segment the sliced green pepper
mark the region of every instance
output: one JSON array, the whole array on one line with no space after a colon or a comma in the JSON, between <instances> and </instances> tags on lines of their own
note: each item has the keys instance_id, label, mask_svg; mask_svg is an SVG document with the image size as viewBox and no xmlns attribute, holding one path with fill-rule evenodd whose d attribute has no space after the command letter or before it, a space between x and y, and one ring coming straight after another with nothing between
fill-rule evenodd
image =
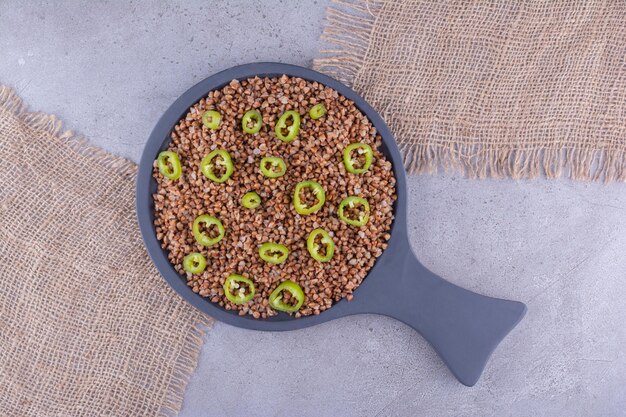
<instances>
[{"instance_id":1,"label":"sliced green pepper","mask_svg":"<svg viewBox=\"0 0 626 417\"><path fill-rule=\"evenodd\" d=\"M324 105L325 104L320 103L312 107L309 112L309 116L313 119L316 120L322 117L326 114L326 109Z\"/></svg>"},{"instance_id":2,"label":"sliced green pepper","mask_svg":"<svg viewBox=\"0 0 626 417\"><path fill-rule=\"evenodd\" d=\"M202 273L205 269L206 265L206 258L202 254L197 252L193 252L186 256L183 261L183 266L184 270L190 273L194 274L198 274Z\"/></svg>"},{"instance_id":3,"label":"sliced green pepper","mask_svg":"<svg viewBox=\"0 0 626 417\"><path fill-rule=\"evenodd\" d=\"M261 203L261 199L259 195L255 192L248 192L243 196L241 201L242 205L246 208L253 209L258 207Z\"/></svg>"},{"instance_id":4,"label":"sliced green pepper","mask_svg":"<svg viewBox=\"0 0 626 417\"><path fill-rule=\"evenodd\" d=\"M255 294L255 286L252 280L241 275L231 273L225 281L223 288L227 299L235 304L242 304L251 300Z\"/></svg>"},{"instance_id":5,"label":"sliced green pepper","mask_svg":"<svg viewBox=\"0 0 626 417\"><path fill-rule=\"evenodd\" d=\"M265 261L274 264L278 264L282 263L287 259L289 252L288 248L286 246L275 243L269 242L261 245L259 249L259 256Z\"/></svg>"},{"instance_id":6,"label":"sliced green pepper","mask_svg":"<svg viewBox=\"0 0 626 417\"><path fill-rule=\"evenodd\" d=\"M270 178L277 178L283 176L286 172L286 166L285 161L278 157L269 156L262 159L260 163L260 169L263 175Z\"/></svg>"},{"instance_id":7,"label":"sliced green pepper","mask_svg":"<svg viewBox=\"0 0 626 417\"><path fill-rule=\"evenodd\" d=\"M258 111L254 110L250 110L243 115L242 122L242 127L243 131L249 134L254 134L259 132L263 124L263 120L262 116Z\"/></svg>"},{"instance_id":8,"label":"sliced green pepper","mask_svg":"<svg viewBox=\"0 0 626 417\"><path fill-rule=\"evenodd\" d=\"M297 135L300 129L300 114L297 112L292 110L286 112L282 114L276 124L275 131L276 135L281 141L289 143L293 141Z\"/></svg>"},{"instance_id":9,"label":"sliced green pepper","mask_svg":"<svg viewBox=\"0 0 626 417\"><path fill-rule=\"evenodd\" d=\"M346 147L343 152L343 159L346 170L351 173L361 174L366 172L372 164L373 154L371 147L367 144L361 143L353 143ZM356 151L357 155L353 158L352 151Z\"/></svg>"},{"instance_id":10,"label":"sliced green pepper","mask_svg":"<svg viewBox=\"0 0 626 417\"><path fill-rule=\"evenodd\" d=\"M203 113L202 120L204 126L212 130L216 130L219 126L221 122L221 114L214 110L208 110Z\"/></svg>"},{"instance_id":11,"label":"sliced green pepper","mask_svg":"<svg viewBox=\"0 0 626 417\"><path fill-rule=\"evenodd\" d=\"M225 229L222 223L218 218L208 215L200 215L194 220L193 227L193 234L197 243L203 246L208 247L212 246L221 241L225 234ZM214 233L210 233L209 228L214 225L217 230L217 235ZM204 231L202 230L201 225L204 224Z\"/></svg>"},{"instance_id":12,"label":"sliced green pepper","mask_svg":"<svg viewBox=\"0 0 626 417\"><path fill-rule=\"evenodd\" d=\"M325 201L325 192L322 186L318 183L314 181L303 181L296 185L294 193L294 207L299 214L308 215L318 211L323 205ZM307 190L311 190L311 194L302 196L300 193ZM311 201L314 199L318 200L314 203Z\"/></svg>"},{"instance_id":13,"label":"sliced green pepper","mask_svg":"<svg viewBox=\"0 0 626 417\"><path fill-rule=\"evenodd\" d=\"M338 215L340 219L349 224L355 226L362 226L368 223L370 207L366 199L356 196L351 196L342 200L338 209ZM361 205L362 210L357 209Z\"/></svg>"},{"instance_id":14,"label":"sliced green pepper","mask_svg":"<svg viewBox=\"0 0 626 417\"><path fill-rule=\"evenodd\" d=\"M182 170L180 160L178 156L175 152L171 151L164 151L159 154L157 160L157 165L160 173L164 176L172 180L177 180L181 176Z\"/></svg>"},{"instance_id":15,"label":"sliced green pepper","mask_svg":"<svg viewBox=\"0 0 626 417\"><path fill-rule=\"evenodd\" d=\"M230 155L226 150L220 149L216 149L203 158L200 164L202 173L209 179L217 183L223 183L233 174L233 164Z\"/></svg>"},{"instance_id":16,"label":"sliced green pepper","mask_svg":"<svg viewBox=\"0 0 626 417\"><path fill-rule=\"evenodd\" d=\"M296 283L290 280L288 280L281 283L269 296L269 304L273 309L290 313L298 311L303 304L305 299L304 293L301 287Z\"/></svg>"},{"instance_id":17,"label":"sliced green pepper","mask_svg":"<svg viewBox=\"0 0 626 417\"><path fill-rule=\"evenodd\" d=\"M330 235L322 228L317 228L311 232L307 240L307 248L311 256L316 260L320 262L327 262L332 259L335 245Z\"/></svg>"}]
</instances>

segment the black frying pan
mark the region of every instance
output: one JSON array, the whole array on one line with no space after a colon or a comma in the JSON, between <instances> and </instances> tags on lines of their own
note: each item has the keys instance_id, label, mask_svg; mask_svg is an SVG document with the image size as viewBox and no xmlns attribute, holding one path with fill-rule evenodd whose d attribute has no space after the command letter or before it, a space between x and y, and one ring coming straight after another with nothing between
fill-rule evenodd
<instances>
[{"instance_id":1,"label":"black frying pan","mask_svg":"<svg viewBox=\"0 0 626 417\"><path fill-rule=\"evenodd\" d=\"M365 313L381 314L395 318L412 327L428 341L461 383L471 387L477 382L491 354L499 343L524 316L527 307L522 303L483 296L463 289L444 280L426 269L416 258L410 248L406 227L407 200L406 179L401 157L391 132L377 112L353 91L338 81L315 71L298 66L275 63L254 63L234 67L209 77L192 87L173 103L157 123L145 147L140 163L137 181L137 213L139 225L149 254L160 272L172 288L196 308L225 323L249 329L268 331L279 331L299 329L344 316ZM367 116L382 137L382 151L392 164L396 180L397 198L394 207L395 217L388 246L360 286L355 290L353 302L343 300L320 314L296 319L284 313L267 319L255 319L248 315L240 317L236 311L226 310L195 293L186 284L186 279L175 271L156 237L154 223L154 209L152 195L156 190L156 182L152 176L152 165L159 152L167 148L173 128L189 109L210 91L221 88L234 79L240 80L255 76L279 76L284 74L318 82L334 89L353 102Z\"/></svg>"}]
</instances>

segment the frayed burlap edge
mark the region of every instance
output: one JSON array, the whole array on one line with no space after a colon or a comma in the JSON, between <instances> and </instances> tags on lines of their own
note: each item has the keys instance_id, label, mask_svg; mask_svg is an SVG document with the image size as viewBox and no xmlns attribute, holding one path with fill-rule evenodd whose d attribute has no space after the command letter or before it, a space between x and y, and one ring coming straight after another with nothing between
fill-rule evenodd
<instances>
[{"instance_id":1,"label":"frayed burlap edge","mask_svg":"<svg viewBox=\"0 0 626 417\"><path fill-rule=\"evenodd\" d=\"M91 144L85 137L76 134L70 130L63 131L63 123L53 115L40 112L29 112L21 97L12 88L0 84L0 110L7 111L23 123L27 128L44 132L66 144L75 152L80 155L89 158L110 171L112 175L120 175L133 180L137 171L137 165L127 159L111 154L106 151ZM165 416L175 416L181 411L185 390L198 363L198 359L203 345L203 336L211 328L214 321L208 316L201 314L198 322L193 324L191 332L187 336L176 361L161 407L161 414Z\"/></svg>"},{"instance_id":2,"label":"frayed burlap edge","mask_svg":"<svg viewBox=\"0 0 626 417\"><path fill-rule=\"evenodd\" d=\"M203 343L203 337L207 330L211 328L214 320L203 314L204 321L194 325L192 331L188 334L187 339L181 350L175 365L173 374L168 387L166 395L163 401L161 412L164 416L173 417L179 413L181 409L186 388L190 380L192 374L197 366L200 353Z\"/></svg>"},{"instance_id":3,"label":"frayed burlap edge","mask_svg":"<svg viewBox=\"0 0 626 417\"><path fill-rule=\"evenodd\" d=\"M124 158L111 154L104 150L93 145L84 137L75 133L70 130L63 131L63 123L56 116L40 112L29 112L21 97L9 87L4 85L0 85L0 106L14 115L28 128L43 131L51 135L69 146L72 150L81 155L89 158L115 173L128 177L135 176L137 169L136 164Z\"/></svg>"},{"instance_id":4,"label":"frayed burlap edge","mask_svg":"<svg viewBox=\"0 0 626 417\"><path fill-rule=\"evenodd\" d=\"M467 145L454 142L454 131L447 132L452 142L446 145L414 143L409 139L411 132L394 129L394 116L383 109L377 109L390 126L398 142L408 174L436 174L442 170L446 172L457 171L470 178L494 178L533 179L543 176L550 178L568 177L573 180L596 181L626 181L626 151L622 149L608 150L595 148L590 145L583 148L566 148L558 146L529 150L521 148L486 149L481 144ZM382 2L375 0L333 0L334 6L328 6L326 14L327 24L320 39L335 47L320 50L321 57L313 60L313 68L329 75L352 87L358 79L361 68L368 58L368 52L371 47L370 36L377 20L377 12L382 6Z\"/></svg>"}]
</instances>

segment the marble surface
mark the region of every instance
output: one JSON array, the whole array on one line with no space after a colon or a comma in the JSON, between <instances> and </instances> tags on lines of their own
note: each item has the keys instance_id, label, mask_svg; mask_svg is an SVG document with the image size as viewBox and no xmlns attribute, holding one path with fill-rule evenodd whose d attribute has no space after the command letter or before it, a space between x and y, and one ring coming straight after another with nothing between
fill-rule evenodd
<instances>
[{"instance_id":1,"label":"marble surface","mask_svg":"<svg viewBox=\"0 0 626 417\"><path fill-rule=\"evenodd\" d=\"M529 309L525 319L496 350L480 382L471 389L458 384L423 339L408 327L389 318L370 315L350 317L303 330L285 333L262 333L234 328L219 323L207 334L198 367L188 387L181 416L500 416L626 416L626 184L583 183L564 180L513 181L501 180L472 181L456 175L409 176L409 225L412 248L426 266L454 283L483 294L524 301ZM149 133L163 111L188 87L213 73L236 64L257 61L279 61L307 66L317 54L327 1L158 1L104 2L70 1L63 2L6 0L0 3L0 82L14 87L34 109L53 113L101 147L137 162Z\"/></svg>"}]
</instances>

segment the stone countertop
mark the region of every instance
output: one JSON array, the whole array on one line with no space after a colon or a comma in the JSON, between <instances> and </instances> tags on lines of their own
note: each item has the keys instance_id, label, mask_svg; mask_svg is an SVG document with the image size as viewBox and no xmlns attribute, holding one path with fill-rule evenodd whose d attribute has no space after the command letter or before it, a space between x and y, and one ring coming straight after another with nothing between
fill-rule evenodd
<instances>
[{"instance_id":1,"label":"stone countertop","mask_svg":"<svg viewBox=\"0 0 626 417\"><path fill-rule=\"evenodd\" d=\"M181 416L419 416L549 416L626 415L626 223L626 184L581 183L565 180L467 180L458 175L409 176L409 224L412 249L426 266L448 280L478 293L526 302L529 310L525 319L496 350L477 386L468 389L457 382L423 339L407 326L388 318L370 315L350 317L299 331L283 333L264 333L244 330L217 323L207 335L198 367L188 387ZM317 53L327 0L303 2L277 1L133 1L123 9L114 2L66 2L5 0L0 5L0 82L14 87L33 109L55 114L100 147L137 161L151 129L164 110L191 85L213 73L236 64L257 61L278 61L308 66Z\"/></svg>"}]
</instances>

